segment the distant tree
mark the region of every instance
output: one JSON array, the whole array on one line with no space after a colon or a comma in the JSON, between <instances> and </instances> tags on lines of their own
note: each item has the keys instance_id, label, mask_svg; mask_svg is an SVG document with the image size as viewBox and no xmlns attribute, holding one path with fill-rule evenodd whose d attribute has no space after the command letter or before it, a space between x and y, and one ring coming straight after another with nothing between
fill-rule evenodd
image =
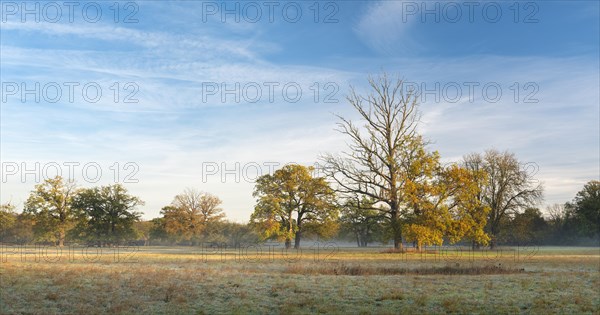
<instances>
[{"instance_id":1,"label":"distant tree","mask_svg":"<svg viewBox=\"0 0 600 315\"><path fill-rule=\"evenodd\" d=\"M166 243L164 242L171 244L175 242L175 238L166 231L166 222L164 217L155 218L150 220L151 226L149 233L150 240L153 242Z\"/></svg>"},{"instance_id":2,"label":"distant tree","mask_svg":"<svg viewBox=\"0 0 600 315\"><path fill-rule=\"evenodd\" d=\"M552 223L557 225L561 225L564 221L565 217L565 208L564 204L555 203L546 207L546 212L548 219L548 221Z\"/></svg>"},{"instance_id":3,"label":"distant tree","mask_svg":"<svg viewBox=\"0 0 600 315\"><path fill-rule=\"evenodd\" d=\"M241 247L244 244L251 244L259 242L259 237L252 228L249 224L244 224L232 222L223 222L221 227L219 230L225 237L229 245L235 248Z\"/></svg>"},{"instance_id":4,"label":"distant tree","mask_svg":"<svg viewBox=\"0 0 600 315\"><path fill-rule=\"evenodd\" d=\"M75 185L71 182L64 182L62 177L58 176L54 178L45 180L42 184L36 185L34 189L25 203L24 212L33 216L35 223L35 235L39 239L56 241L59 246L63 246L68 232L76 225L78 216L76 212L72 207L72 200L77 192Z\"/></svg>"},{"instance_id":5,"label":"distant tree","mask_svg":"<svg viewBox=\"0 0 600 315\"><path fill-rule=\"evenodd\" d=\"M555 203L546 207L546 212L545 210L546 218L546 222L548 226L548 234L546 239L546 243L551 244L564 244L573 241L574 234L569 231L566 223L567 215L567 210L564 204Z\"/></svg>"},{"instance_id":6,"label":"distant tree","mask_svg":"<svg viewBox=\"0 0 600 315\"><path fill-rule=\"evenodd\" d=\"M299 248L302 234L309 230L318 234L326 235L336 228L336 220L338 216L338 210L335 203L335 194L325 179L321 177L312 177L313 168L299 165L287 165L271 174L263 175L257 179L253 196L257 198L257 203L251 218L252 224L259 229L261 235L264 239L271 238L284 239L286 248L291 248L291 239L295 239L295 249Z\"/></svg>"},{"instance_id":7,"label":"distant tree","mask_svg":"<svg viewBox=\"0 0 600 315\"><path fill-rule=\"evenodd\" d=\"M119 184L83 189L74 197L73 204L73 208L78 210L84 220L80 225L81 229L84 233L86 239L104 244L116 244L126 240L134 239L136 235L133 224L140 219L141 213L135 211L137 207L141 206L145 203L137 197L130 195L124 187Z\"/></svg>"},{"instance_id":8,"label":"distant tree","mask_svg":"<svg viewBox=\"0 0 600 315\"><path fill-rule=\"evenodd\" d=\"M164 218L164 225L166 232L174 236L178 236L178 240L190 241L194 245L203 237L211 233L211 225L222 221L225 216L223 210L220 206L222 202L219 198L211 194L191 189L187 189L181 194L176 196L171 204L160 211Z\"/></svg>"},{"instance_id":9,"label":"distant tree","mask_svg":"<svg viewBox=\"0 0 600 315\"><path fill-rule=\"evenodd\" d=\"M17 215L15 211L14 212L15 208L11 203L8 203L0 205L0 242L7 240L11 237L12 229L17 221Z\"/></svg>"},{"instance_id":10,"label":"distant tree","mask_svg":"<svg viewBox=\"0 0 600 315\"><path fill-rule=\"evenodd\" d=\"M133 223L133 227L136 235L136 239L143 240L144 244L144 246L149 246L150 244L151 235L150 235L153 225L154 224L150 221L144 221L140 220Z\"/></svg>"},{"instance_id":11,"label":"distant tree","mask_svg":"<svg viewBox=\"0 0 600 315\"><path fill-rule=\"evenodd\" d=\"M484 170L487 174L488 180L481 190L482 192L480 196L482 203L490 208L489 216L487 222L487 231L491 237L490 246L492 249L496 246L501 227L501 223L505 218L525 209L534 206L542 200L543 193L543 189L541 184L535 181L533 173L528 173L527 169L523 169L514 154L507 152L499 152L495 150L488 150L482 155L476 153L465 156L464 163L471 167Z\"/></svg>"},{"instance_id":12,"label":"distant tree","mask_svg":"<svg viewBox=\"0 0 600 315\"><path fill-rule=\"evenodd\" d=\"M26 244L31 243L36 239L35 232L35 219L33 215L25 213L20 213L22 214L18 214L17 219L15 223L10 231L10 236L13 242L20 244Z\"/></svg>"},{"instance_id":13,"label":"distant tree","mask_svg":"<svg viewBox=\"0 0 600 315\"><path fill-rule=\"evenodd\" d=\"M578 192L573 201L566 204L567 219L576 229L579 236L594 238L600 237L600 181L593 180L585 184L582 190Z\"/></svg>"},{"instance_id":14,"label":"distant tree","mask_svg":"<svg viewBox=\"0 0 600 315\"><path fill-rule=\"evenodd\" d=\"M538 245L545 241L546 236L547 238L548 224L544 219L540 210L532 207L524 209L526 210L521 213L516 213L505 228L506 232L508 232L507 239L514 244L533 244Z\"/></svg>"},{"instance_id":15,"label":"distant tree","mask_svg":"<svg viewBox=\"0 0 600 315\"><path fill-rule=\"evenodd\" d=\"M382 230L383 218L380 211L375 206L374 202L364 197L361 198L357 196L355 198L349 199L341 206L341 215L340 219L343 231L346 231L351 234L356 241L358 247L367 247L369 243L383 239Z\"/></svg>"}]
</instances>

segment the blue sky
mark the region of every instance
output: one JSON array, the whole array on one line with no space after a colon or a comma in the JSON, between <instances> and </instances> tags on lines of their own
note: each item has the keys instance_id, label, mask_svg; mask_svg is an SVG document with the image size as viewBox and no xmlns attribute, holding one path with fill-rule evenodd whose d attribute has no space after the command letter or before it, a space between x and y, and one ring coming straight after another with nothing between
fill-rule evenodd
<instances>
[{"instance_id":1,"label":"blue sky","mask_svg":"<svg viewBox=\"0 0 600 315\"><path fill-rule=\"evenodd\" d=\"M64 175L67 162L76 162L75 178L82 187L121 181L134 170L137 183L124 183L130 191L145 200L145 218L151 218L188 186L219 195L229 219L246 222L253 208L252 188L257 164L264 173L275 163L315 163L320 153L344 150L344 138L334 130L337 114L355 117L345 98L350 85L364 91L367 76L387 72L431 91L422 101L423 123L420 131L433 142L431 148L440 152L445 161L457 161L462 155L487 149L512 150L523 163L534 162L539 166L535 177L545 184L545 204L569 201L586 181L600 178L599 55L599 3L595 1L495 2L375 1L274 2L271 22L267 2L159 1L120 2L117 9L112 2L78 2L70 22L64 2L54 2L63 12L54 24L54 5L23 17L23 8L34 8L35 2L2 1L0 28L0 57L2 89L0 144L3 175L1 201L21 205L38 180L29 174L22 181L23 165L30 168L58 163ZM96 184L81 176L84 164L97 163L103 173ZM94 89L83 97L82 87L91 83L103 93L95 103ZM36 81L41 87L22 102L21 88L34 89ZM233 94L221 96L222 82L226 88L241 92L236 103ZM237 162L239 180L231 173L222 180L222 168L235 169ZM54 83L62 88L60 97L56 97ZM113 170L116 162L121 170L117 179ZM69 100L68 85L73 86L73 101ZM97 7L103 14L92 23ZM220 170L214 174L208 172L215 164ZM123 168L129 162L135 163L138 168ZM293 21L297 6L303 12ZM124 102L129 94L136 103ZM220 88L213 96L207 89ZM14 175L10 165L20 166ZM268 85L274 90L270 101ZM223 10L234 12L222 17ZM299 87L303 94L292 93ZM256 97L257 85L262 94Z\"/></svg>"}]
</instances>

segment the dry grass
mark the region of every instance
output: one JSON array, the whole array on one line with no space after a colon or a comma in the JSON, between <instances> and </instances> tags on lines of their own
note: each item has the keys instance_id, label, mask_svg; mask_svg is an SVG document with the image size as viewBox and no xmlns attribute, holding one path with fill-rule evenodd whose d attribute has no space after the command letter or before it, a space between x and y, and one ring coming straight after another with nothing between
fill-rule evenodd
<instances>
[{"instance_id":1,"label":"dry grass","mask_svg":"<svg viewBox=\"0 0 600 315\"><path fill-rule=\"evenodd\" d=\"M296 264L289 266L285 269L286 273L294 274L313 275L343 275L358 276L381 275L482 275L505 274L524 273L526 269L522 268L506 267L495 265L473 266L467 266L461 267L458 263L441 267L429 266L425 267L423 266L415 268L397 267L381 267L369 265L351 265L344 263L338 263L338 264L322 266L313 266L305 264Z\"/></svg>"},{"instance_id":2,"label":"dry grass","mask_svg":"<svg viewBox=\"0 0 600 315\"><path fill-rule=\"evenodd\" d=\"M258 313L265 314L347 313L351 314L444 313L555 313L600 314L600 254L597 249L542 249L538 255L522 261L509 254L494 261L480 257L464 256L442 259L437 255L382 253L378 250L341 249L335 256L315 256L313 252L306 251L292 259L288 256L242 255L233 251L205 255L194 248L143 248L130 260L115 259L114 253L104 253L92 262L76 254L68 260L50 262L43 259L34 259L35 253L29 249L25 255L9 253L0 265L0 314L94 314L105 313L211 314L220 313L237 314Z\"/></svg>"}]
</instances>

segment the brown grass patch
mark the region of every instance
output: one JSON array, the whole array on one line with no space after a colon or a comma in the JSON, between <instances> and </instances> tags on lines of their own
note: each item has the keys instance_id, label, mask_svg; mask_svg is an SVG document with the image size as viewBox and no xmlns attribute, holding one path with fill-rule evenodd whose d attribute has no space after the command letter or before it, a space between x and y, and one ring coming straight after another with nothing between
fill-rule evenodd
<instances>
[{"instance_id":1,"label":"brown grass patch","mask_svg":"<svg viewBox=\"0 0 600 315\"><path fill-rule=\"evenodd\" d=\"M381 253L387 254L391 253L398 254L404 254L408 253L415 254L437 254L440 252L437 250L428 250L430 249L420 250L420 251L415 248L408 248L400 249L392 248L388 248L380 252Z\"/></svg>"},{"instance_id":2,"label":"brown grass patch","mask_svg":"<svg viewBox=\"0 0 600 315\"><path fill-rule=\"evenodd\" d=\"M488 275L505 274L524 273L525 269L511 268L493 265L460 267L462 266L456 264L452 266L449 265L441 267L419 267L415 268L395 267L382 267L374 266L352 265L342 263L325 266L308 266L297 264L288 266L283 273L309 275L342 275L357 276L380 275Z\"/></svg>"},{"instance_id":3,"label":"brown grass patch","mask_svg":"<svg viewBox=\"0 0 600 315\"><path fill-rule=\"evenodd\" d=\"M380 297L374 300L376 301L395 300L403 300L406 298L405 293L401 290L395 290L395 291L387 293Z\"/></svg>"}]
</instances>

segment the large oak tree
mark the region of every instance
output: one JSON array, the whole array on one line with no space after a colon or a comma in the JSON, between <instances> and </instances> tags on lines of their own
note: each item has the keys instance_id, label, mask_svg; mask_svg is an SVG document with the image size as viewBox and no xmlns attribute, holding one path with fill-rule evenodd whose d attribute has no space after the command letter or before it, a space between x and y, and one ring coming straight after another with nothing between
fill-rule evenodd
<instances>
[{"instance_id":1,"label":"large oak tree","mask_svg":"<svg viewBox=\"0 0 600 315\"><path fill-rule=\"evenodd\" d=\"M126 189L119 184L84 189L80 190L73 200L73 208L77 209L83 219L79 230L80 236L89 241L96 242L101 245L108 244L117 244L125 240L134 239L136 235L133 224L140 219L141 213L135 211L137 207L141 206L145 203L137 197L130 195Z\"/></svg>"},{"instance_id":2,"label":"large oak tree","mask_svg":"<svg viewBox=\"0 0 600 315\"><path fill-rule=\"evenodd\" d=\"M35 221L35 234L38 239L55 241L59 246L63 246L66 238L67 232L75 226L79 217L76 212L72 207L72 202L77 190L73 182L67 182L63 181L62 177L58 176L54 178L45 180L43 183L36 185L25 203L24 213L33 217Z\"/></svg>"},{"instance_id":3,"label":"large oak tree","mask_svg":"<svg viewBox=\"0 0 600 315\"><path fill-rule=\"evenodd\" d=\"M287 165L271 174L263 175L257 179L254 194L258 200L251 218L252 224L258 228L263 238L276 238L284 240L286 248L291 248L291 238L295 239L295 249L299 248L303 232L310 231L320 235L332 235L337 231L336 220L338 216L338 210L336 206L334 190L330 187L325 178L311 176L313 168L299 165Z\"/></svg>"},{"instance_id":4,"label":"large oak tree","mask_svg":"<svg viewBox=\"0 0 600 315\"><path fill-rule=\"evenodd\" d=\"M369 78L370 93L360 94L353 88L347 100L360 116L358 122L339 116L338 130L349 139L348 150L339 155L327 154L323 157L326 174L335 181L343 198L353 198L358 195L373 201L373 210L379 211L386 219L395 247L401 250L403 239L414 241L418 247L429 244L441 244L445 238L456 241L463 237L475 237L483 241L484 237L476 212L485 211L474 198L477 193L477 174L459 166L445 168L441 166L439 153L427 150L428 143L417 131L420 119L417 100L418 96L410 90L406 91L402 80L390 80L385 74L376 79Z\"/></svg>"},{"instance_id":5,"label":"large oak tree","mask_svg":"<svg viewBox=\"0 0 600 315\"><path fill-rule=\"evenodd\" d=\"M413 159L414 150L425 153L418 148L423 141L416 132L420 116L417 103L417 96L411 91L404 91L402 81L391 82L385 74L377 79L369 78L370 92L365 95L359 94L353 87L347 100L358 113L360 118L358 123L339 115L338 131L347 136L349 149L340 155L326 154L323 158L325 165L325 171L337 184L337 190L343 195L349 196L358 195L371 199L377 204L387 219L392 232L395 248L402 248L402 218L407 199L405 192L407 187L419 179L424 164Z\"/></svg>"}]
</instances>

